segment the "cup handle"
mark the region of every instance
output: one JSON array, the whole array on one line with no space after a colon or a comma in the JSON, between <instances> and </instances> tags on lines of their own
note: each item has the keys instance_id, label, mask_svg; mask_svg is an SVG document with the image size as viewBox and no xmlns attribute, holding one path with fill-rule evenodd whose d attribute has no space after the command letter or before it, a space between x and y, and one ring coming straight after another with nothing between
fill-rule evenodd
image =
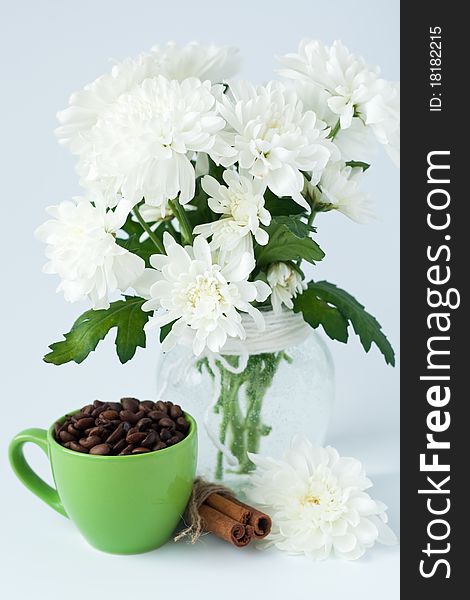
<instances>
[{"instance_id":1,"label":"cup handle","mask_svg":"<svg viewBox=\"0 0 470 600\"><path fill-rule=\"evenodd\" d=\"M35 428L31 428L18 433L12 440L9 446L9 458L12 468L19 479L27 488L41 499L52 508L62 515L68 517L60 500L57 490L51 487L38 476L30 467L25 458L23 451L24 444L30 442L39 446L49 458L48 447L47 434L46 430Z\"/></svg>"}]
</instances>

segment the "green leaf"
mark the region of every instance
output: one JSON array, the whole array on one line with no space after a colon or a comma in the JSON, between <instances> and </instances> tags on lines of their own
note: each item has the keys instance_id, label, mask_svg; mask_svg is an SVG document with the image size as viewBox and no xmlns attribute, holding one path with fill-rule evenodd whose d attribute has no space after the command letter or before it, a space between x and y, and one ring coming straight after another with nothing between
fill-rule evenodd
<instances>
[{"instance_id":1,"label":"green leaf","mask_svg":"<svg viewBox=\"0 0 470 600\"><path fill-rule=\"evenodd\" d=\"M303 221L297 216L289 215L291 216L279 216L275 218L276 224L281 225L286 225L290 231L298 237L303 238L309 237L309 233L316 232L316 227L313 226Z\"/></svg>"},{"instance_id":2,"label":"green leaf","mask_svg":"<svg viewBox=\"0 0 470 600\"><path fill-rule=\"evenodd\" d=\"M321 324L325 331L330 338L336 340L346 343L348 339L348 322L339 310L335 306L331 306L326 302L317 296L315 291L309 288L296 298L294 302L294 312L303 312L303 317L306 322L315 329Z\"/></svg>"},{"instance_id":3,"label":"green leaf","mask_svg":"<svg viewBox=\"0 0 470 600\"><path fill-rule=\"evenodd\" d=\"M211 222L217 219L220 215L215 215L208 206L208 194L202 189L201 182L201 178L196 179L196 190L195 195L188 206L192 208L192 210L188 210L186 214L193 229L198 225Z\"/></svg>"},{"instance_id":4,"label":"green leaf","mask_svg":"<svg viewBox=\"0 0 470 600\"><path fill-rule=\"evenodd\" d=\"M140 238L143 232L142 228L138 224L138 232L131 234L127 239L119 238L116 239L116 243L122 247L144 259L147 267L151 266L149 260L153 254L159 254L159 251L154 242L150 238L140 241ZM157 228L154 233L160 240L163 245L163 235L165 231L167 231L180 242L180 235L175 230L171 222L165 219Z\"/></svg>"},{"instance_id":5,"label":"green leaf","mask_svg":"<svg viewBox=\"0 0 470 600\"><path fill-rule=\"evenodd\" d=\"M142 232L142 228L139 223L132 218L131 214L129 214L124 224L121 229L126 233L129 237L135 234L141 234Z\"/></svg>"},{"instance_id":6,"label":"green leaf","mask_svg":"<svg viewBox=\"0 0 470 600\"><path fill-rule=\"evenodd\" d=\"M143 242L138 241L143 231L133 234L129 238L125 239L117 238L116 243L130 252L144 259L147 267L150 266L149 260L151 255L158 253L158 250L153 242L149 238Z\"/></svg>"},{"instance_id":7,"label":"green leaf","mask_svg":"<svg viewBox=\"0 0 470 600\"><path fill-rule=\"evenodd\" d=\"M160 328L160 342L161 344L170 332L173 326L176 321L173 321L165 325Z\"/></svg>"},{"instance_id":8,"label":"green leaf","mask_svg":"<svg viewBox=\"0 0 470 600\"><path fill-rule=\"evenodd\" d=\"M353 168L357 167L362 168L363 172L370 168L370 164L367 163L362 161L358 161L350 160L352 161L348 161L344 164Z\"/></svg>"},{"instance_id":9,"label":"green leaf","mask_svg":"<svg viewBox=\"0 0 470 600\"><path fill-rule=\"evenodd\" d=\"M226 184L223 178L223 174L226 169L221 164L217 165L210 156L208 156L209 168L209 175L210 175L219 181L222 185L226 185Z\"/></svg>"},{"instance_id":10,"label":"green leaf","mask_svg":"<svg viewBox=\"0 0 470 600\"><path fill-rule=\"evenodd\" d=\"M295 216L279 216L273 218L271 224L265 228L269 235L269 240L267 245L263 246L256 246L255 253L256 254L257 266L261 267L273 262L280 261L287 261L304 259L313 264L317 261L321 260L325 255L317 243L308 236L314 229Z\"/></svg>"},{"instance_id":11,"label":"green leaf","mask_svg":"<svg viewBox=\"0 0 470 600\"><path fill-rule=\"evenodd\" d=\"M89 310L82 314L75 322L70 332L64 335L64 340L54 343L50 346L51 352L44 357L44 362L60 365L72 361L79 363L83 362L90 353L95 350L99 342L104 339L111 329L118 328L115 342L117 354L122 364L132 359L138 346L145 348L146 342L144 326L150 317L150 313L142 311L142 306L145 300L139 297L126 296L124 300L113 302L108 309Z\"/></svg>"},{"instance_id":12,"label":"green leaf","mask_svg":"<svg viewBox=\"0 0 470 600\"><path fill-rule=\"evenodd\" d=\"M335 324L331 321L338 318L325 310L324 303L340 312L346 323L351 323L355 332L359 336L362 346L367 353L374 342L383 355L387 364L395 366L395 358L393 349L387 338L381 330L381 326L375 318L366 311L363 305L347 292L326 281L310 282L306 291L294 300L294 312L302 312L306 321L314 327L322 325L329 336L340 341L347 341L347 334L345 339L341 339L337 334L340 333L339 322Z\"/></svg>"},{"instance_id":13,"label":"green leaf","mask_svg":"<svg viewBox=\"0 0 470 600\"><path fill-rule=\"evenodd\" d=\"M289 197L282 197L280 198L271 192L268 187L264 195L265 201L265 208L269 211L272 216L284 216L305 214L305 209Z\"/></svg>"}]
</instances>

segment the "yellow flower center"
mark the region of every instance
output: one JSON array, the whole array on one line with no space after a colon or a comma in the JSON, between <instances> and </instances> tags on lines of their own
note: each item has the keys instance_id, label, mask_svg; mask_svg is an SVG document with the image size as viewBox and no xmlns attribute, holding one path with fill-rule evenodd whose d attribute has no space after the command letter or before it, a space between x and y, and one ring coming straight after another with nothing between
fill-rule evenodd
<instances>
[{"instance_id":1,"label":"yellow flower center","mask_svg":"<svg viewBox=\"0 0 470 600\"><path fill-rule=\"evenodd\" d=\"M302 504L307 504L320 505L320 498L317 496L311 495L307 495L303 500Z\"/></svg>"}]
</instances>

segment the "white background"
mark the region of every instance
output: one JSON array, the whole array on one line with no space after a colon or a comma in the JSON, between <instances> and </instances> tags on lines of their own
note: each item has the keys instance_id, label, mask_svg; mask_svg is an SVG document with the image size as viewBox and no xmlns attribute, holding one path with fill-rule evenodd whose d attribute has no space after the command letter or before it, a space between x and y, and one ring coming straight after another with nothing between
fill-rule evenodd
<instances>
[{"instance_id":1,"label":"white background","mask_svg":"<svg viewBox=\"0 0 470 600\"><path fill-rule=\"evenodd\" d=\"M158 598L252 598L318 597L331 599L398 599L399 548L376 547L363 559L353 564L332 560L316 564L300 557L287 557L275 551L263 553L250 547L240 552L209 536L196 546L168 544L156 552L132 557L105 556L87 546L72 525L24 489L9 469L6 458L8 440L20 429L32 426L46 427L58 416L95 398L116 399L124 395L152 397L157 346L154 342L123 367L114 355L112 340L106 340L85 364L54 367L40 361L49 343L58 339L85 307L66 304L54 291L57 281L40 273L44 249L33 239L33 230L45 219L44 208L79 193L71 155L54 140L55 112L65 106L70 93L109 69L108 57L120 59L173 39L182 43L193 40L239 46L244 57L244 76L260 82L273 76L273 55L294 51L301 37L317 37L329 43L338 38L371 63L381 65L385 78L399 79L399 1L302 0L217 2L213 1L90 0L70 1L0 0L1 111L2 223L1 243L2 389L0 468L1 567L0 592L3 598L22 600ZM328 255L315 276L331 280L354 294L379 319L396 349L399 344L399 227L398 172L382 152L370 170L368 188L377 205L378 220L369 226L358 226L341 215L325 215L318 219L318 239ZM386 366L376 349L365 355L356 340L347 345L329 343L337 369L337 401L328 441L342 453L362 459L375 484L372 493L388 505L391 523L397 534L399 524L398 481L398 370ZM47 462L36 447L26 453L40 472L49 478Z\"/></svg>"}]
</instances>

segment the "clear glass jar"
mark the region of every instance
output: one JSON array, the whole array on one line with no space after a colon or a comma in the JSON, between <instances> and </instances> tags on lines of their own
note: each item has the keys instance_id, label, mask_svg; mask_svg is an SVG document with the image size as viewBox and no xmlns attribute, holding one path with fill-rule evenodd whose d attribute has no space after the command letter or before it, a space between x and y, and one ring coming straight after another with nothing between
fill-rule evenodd
<instances>
[{"instance_id":1,"label":"clear glass jar","mask_svg":"<svg viewBox=\"0 0 470 600\"><path fill-rule=\"evenodd\" d=\"M266 331L258 331L247 319L243 319L248 339L225 345L219 355L210 354L196 358L188 347L178 346L160 357L157 382L160 398L180 404L197 420L199 427L199 450L198 473L210 480L230 480L233 485L254 468L246 453L253 452L279 457L288 446L294 434L303 432L313 443L323 444L329 422L334 396L334 370L331 356L320 335L303 321L301 316L286 310L281 318L268 310L265 314Z\"/></svg>"}]
</instances>

